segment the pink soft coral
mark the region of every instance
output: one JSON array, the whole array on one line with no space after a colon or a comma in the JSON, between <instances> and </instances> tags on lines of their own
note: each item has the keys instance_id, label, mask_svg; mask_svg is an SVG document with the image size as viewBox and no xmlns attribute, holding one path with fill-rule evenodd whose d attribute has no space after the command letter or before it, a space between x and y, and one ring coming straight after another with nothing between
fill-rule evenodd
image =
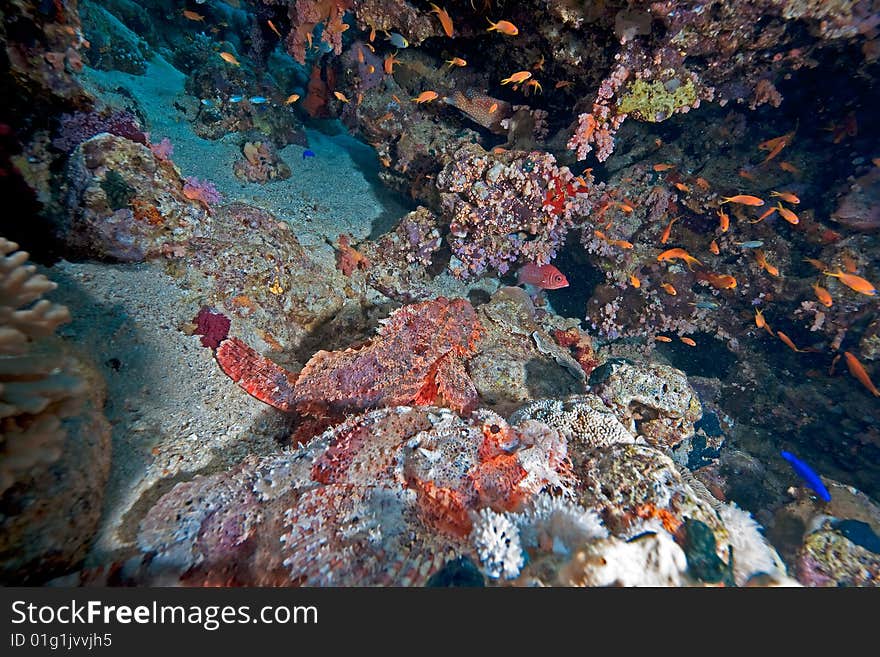
<instances>
[{"instance_id":1,"label":"pink soft coral","mask_svg":"<svg viewBox=\"0 0 880 657\"><path fill-rule=\"evenodd\" d=\"M184 182L183 193L186 198L198 201L208 208L213 204L221 201L222 197L214 185L214 184L206 180L201 181L196 177L192 176L186 178Z\"/></svg>"}]
</instances>

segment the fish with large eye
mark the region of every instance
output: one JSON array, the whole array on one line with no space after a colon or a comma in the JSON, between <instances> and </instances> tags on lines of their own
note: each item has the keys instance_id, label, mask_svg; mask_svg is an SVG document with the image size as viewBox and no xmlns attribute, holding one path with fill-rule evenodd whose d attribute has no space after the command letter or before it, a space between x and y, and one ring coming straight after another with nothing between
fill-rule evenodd
<instances>
[{"instance_id":1,"label":"fish with large eye","mask_svg":"<svg viewBox=\"0 0 880 657\"><path fill-rule=\"evenodd\" d=\"M567 287L570 284L564 274L557 268L550 264L539 266L533 263L528 263L519 269L517 276L518 284L528 284L542 289L551 290Z\"/></svg>"}]
</instances>

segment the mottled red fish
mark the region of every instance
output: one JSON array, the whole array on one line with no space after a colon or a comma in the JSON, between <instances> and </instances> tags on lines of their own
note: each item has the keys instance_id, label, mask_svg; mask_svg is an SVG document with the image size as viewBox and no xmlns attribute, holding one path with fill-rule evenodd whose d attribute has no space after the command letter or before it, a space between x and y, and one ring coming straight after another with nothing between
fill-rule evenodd
<instances>
[{"instance_id":1,"label":"mottled red fish","mask_svg":"<svg viewBox=\"0 0 880 657\"><path fill-rule=\"evenodd\" d=\"M519 269L518 274L518 284L524 283L551 290L567 287L569 283L565 275L552 264L548 264L539 266L532 263L528 263Z\"/></svg>"}]
</instances>

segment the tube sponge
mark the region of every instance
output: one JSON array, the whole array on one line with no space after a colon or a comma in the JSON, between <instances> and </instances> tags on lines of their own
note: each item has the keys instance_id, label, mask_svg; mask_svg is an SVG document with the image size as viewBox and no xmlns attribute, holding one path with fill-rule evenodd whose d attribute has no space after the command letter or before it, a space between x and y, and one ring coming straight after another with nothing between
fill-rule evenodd
<instances>
[{"instance_id":1,"label":"tube sponge","mask_svg":"<svg viewBox=\"0 0 880 657\"><path fill-rule=\"evenodd\" d=\"M51 464L61 456L66 433L60 419L76 413L85 384L77 378L63 372L55 358L41 354L37 339L51 335L59 325L71 319L67 308L41 298L46 293L56 288L56 284L36 272L36 266L27 264L29 253L18 250L17 244L0 237L0 495L30 472L35 466Z\"/></svg>"}]
</instances>

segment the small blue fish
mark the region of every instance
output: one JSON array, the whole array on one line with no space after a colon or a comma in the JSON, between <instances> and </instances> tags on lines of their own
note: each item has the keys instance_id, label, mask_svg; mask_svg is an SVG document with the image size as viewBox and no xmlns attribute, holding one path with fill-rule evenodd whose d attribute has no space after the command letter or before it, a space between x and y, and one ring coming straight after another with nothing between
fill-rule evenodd
<instances>
[{"instance_id":1,"label":"small blue fish","mask_svg":"<svg viewBox=\"0 0 880 657\"><path fill-rule=\"evenodd\" d=\"M700 309L716 310L721 306L717 303L712 301L702 300L695 303L688 304Z\"/></svg>"},{"instance_id":2,"label":"small blue fish","mask_svg":"<svg viewBox=\"0 0 880 657\"><path fill-rule=\"evenodd\" d=\"M307 158L311 157L315 157L317 155L311 150L308 149L303 151L302 156L303 161Z\"/></svg>"},{"instance_id":3,"label":"small blue fish","mask_svg":"<svg viewBox=\"0 0 880 657\"><path fill-rule=\"evenodd\" d=\"M267 98L260 96L253 96L247 99L252 104L262 104L267 102Z\"/></svg>"},{"instance_id":4,"label":"small blue fish","mask_svg":"<svg viewBox=\"0 0 880 657\"><path fill-rule=\"evenodd\" d=\"M201 105L208 107L212 107L213 103L210 99L201 99L200 101Z\"/></svg>"},{"instance_id":5,"label":"small blue fish","mask_svg":"<svg viewBox=\"0 0 880 657\"><path fill-rule=\"evenodd\" d=\"M242 101L243 100L243 96L239 95L234 95L229 98L229 102L233 103L237 103Z\"/></svg>"},{"instance_id":6,"label":"small blue fish","mask_svg":"<svg viewBox=\"0 0 880 657\"><path fill-rule=\"evenodd\" d=\"M795 471L807 484L815 492L826 502L831 501L831 495L817 474L805 463L789 452L785 451L779 452L783 458L790 462Z\"/></svg>"},{"instance_id":7,"label":"small blue fish","mask_svg":"<svg viewBox=\"0 0 880 657\"><path fill-rule=\"evenodd\" d=\"M764 242L760 240L751 240L753 241L736 242L736 244L745 249L761 248L764 244Z\"/></svg>"},{"instance_id":8,"label":"small blue fish","mask_svg":"<svg viewBox=\"0 0 880 657\"><path fill-rule=\"evenodd\" d=\"M386 33L388 39L393 46L400 48L407 48L409 45L409 41L404 37L398 33L394 32Z\"/></svg>"}]
</instances>

